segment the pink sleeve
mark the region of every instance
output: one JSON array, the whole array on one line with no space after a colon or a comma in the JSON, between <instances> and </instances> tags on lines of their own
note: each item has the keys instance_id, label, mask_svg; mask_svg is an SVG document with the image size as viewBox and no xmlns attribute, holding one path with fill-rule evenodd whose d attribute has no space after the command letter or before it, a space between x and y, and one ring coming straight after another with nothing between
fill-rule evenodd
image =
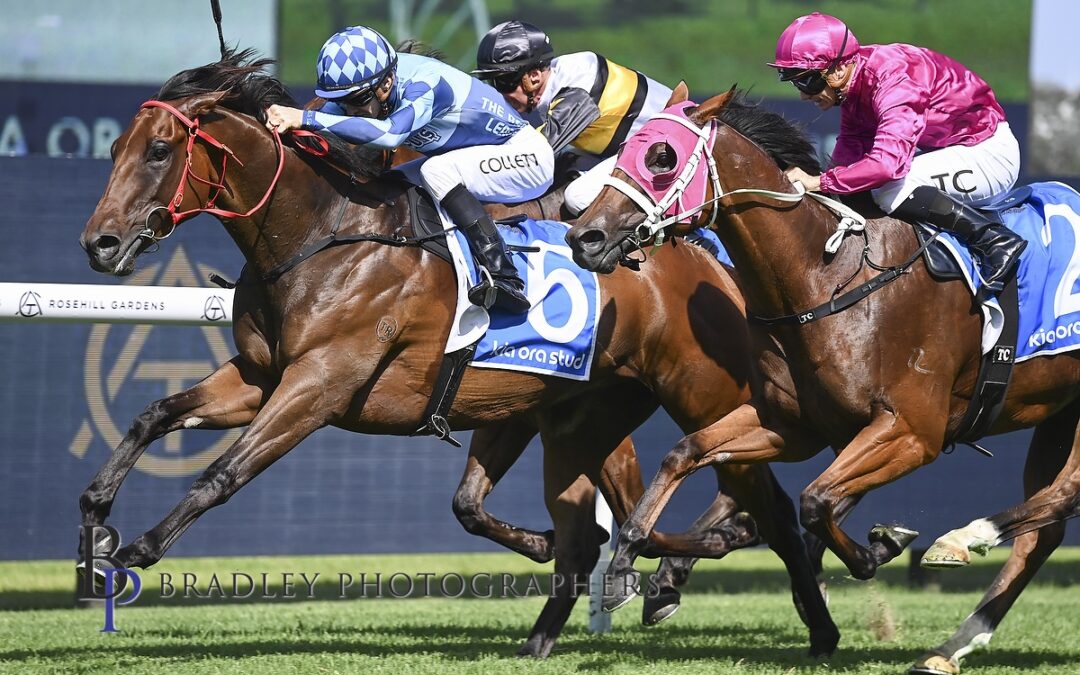
<instances>
[{"instance_id":1,"label":"pink sleeve","mask_svg":"<svg viewBox=\"0 0 1080 675\"><path fill-rule=\"evenodd\" d=\"M830 167L846 166L859 160L869 152L871 145L871 139L859 136L846 130L842 127L835 144L829 163Z\"/></svg>"},{"instance_id":2,"label":"pink sleeve","mask_svg":"<svg viewBox=\"0 0 1080 675\"><path fill-rule=\"evenodd\" d=\"M836 166L823 173L821 179L821 190L828 192L844 194L873 189L907 174L916 150L916 144L926 126L926 107L929 94L926 88L906 73L902 72L879 83L873 96L873 114L876 127L872 147L859 158L841 165L842 155L850 146L841 146L841 157L834 156Z\"/></svg>"}]
</instances>

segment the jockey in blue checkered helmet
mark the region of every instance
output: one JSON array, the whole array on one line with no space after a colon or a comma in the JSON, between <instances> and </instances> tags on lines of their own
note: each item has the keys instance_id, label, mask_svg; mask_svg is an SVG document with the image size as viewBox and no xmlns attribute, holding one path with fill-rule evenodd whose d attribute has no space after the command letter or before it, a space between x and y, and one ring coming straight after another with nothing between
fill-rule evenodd
<instances>
[{"instance_id":1,"label":"jockey in blue checkered helmet","mask_svg":"<svg viewBox=\"0 0 1080 675\"><path fill-rule=\"evenodd\" d=\"M345 98L363 98L365 93L374 92L375 88L394 74L398 59L396 51L379 32L364 26L354 26L331 36L321 48L316 65L317 77L316 95L329 100Z\"/></svg>"},{"instance_id":2,"label":"jockey in blue checkered helmet","mask_svg":"<svg viewBox=\"0 0 1080 675\"><path fill-rule=\"evenodd\" d=\"M496 306L514 313L524 313L532 308L521 277L494 221L481 202L513 203L540 197L553 181L554 152L546 137L513 111L497 90L445 62L407 49L398 54L381 34L367 27L355 26L332 35L322 48L316 66L317 81L315 92L324 103L303 110L276 103L266 109L266 128L279 135L296 129L329 133L350 144L392 150L405 146L422 156L395 169L402 178L425 187L467 241L484 280L468 290L469 300L486 308Z\"/></svg>"}]
</instances>

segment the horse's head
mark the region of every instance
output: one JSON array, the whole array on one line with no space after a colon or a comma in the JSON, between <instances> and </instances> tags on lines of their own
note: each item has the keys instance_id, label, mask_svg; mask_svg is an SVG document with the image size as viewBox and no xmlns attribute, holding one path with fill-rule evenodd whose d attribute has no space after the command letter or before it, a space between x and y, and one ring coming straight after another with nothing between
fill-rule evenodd
<instances>
[{"instance_id":1,"label":"horse's head","mask_svg":"<svg viewBox=\"0 0 1080 675\"><path fill-rule=\"evenodd\" d=\"M167 104L152 100L146 103L112 147L114 166L104 193L85 227L80 243L88 255L91 267L97 271L123 276L134 271L136 257L153 243L170 235L179 221L174 215L206 205L219 189L221 164L232 151L211 136L209 142L197 142L205 132L196 123L214 110L224 93L212 92L193 96Z\"/></svg>"},{"instance_id":2,"label":"horse's head","mask_svg":"<svg viewBox=\"0 0 1080 675\"><path fill-rule=\"evenodd\" d=\"M715 210L705 197L715 188L710 170L712 133L708 123L734 97L734 89L695 108L688 100L688 90L683 82L675 88L664 112L648 122L620 148L619 160L608 184L568 233L566 239L574 251L575 261L584 268L603 273L612 272L621 259L659 236L681 234L698 225L710 223Z\"/></svg>"},{"instance_id":3,"label":"horse's head","mask_svg":"<svg viewBox=\"0 0 1080 675\"><path fill-rule=\"evenodd\" d=\"M265 130L265 111L271 104L297 105L284 86L263 70L270 61L256 58L254 50L226 51L220 61L180 72L165 83L154 100L147 101L112 148L114 166L104 193L80 240L94 270L120 275L132 273L138 255L172 233L178 224L199 213L209 212L230 227L241 229L253 225L260 230L250 236L233 233L236 240L281 242L306 236L306 231L285 236L269 232L271 217L262 211L279 185L290 190L291 198L280 195L273 203L289 203L294 212L315 212L325 199L340 199L340 194L381 173L385 164L382 151L350 145L330 134L293 133L285 142L304 153L287 152L280 137ZM293 227L297 219L282 218L281 227ZM295 162L296 156L322 158L312 162ZM310 180L298 184L298 172L306 172Z\"/></svg>"}]
</instances>

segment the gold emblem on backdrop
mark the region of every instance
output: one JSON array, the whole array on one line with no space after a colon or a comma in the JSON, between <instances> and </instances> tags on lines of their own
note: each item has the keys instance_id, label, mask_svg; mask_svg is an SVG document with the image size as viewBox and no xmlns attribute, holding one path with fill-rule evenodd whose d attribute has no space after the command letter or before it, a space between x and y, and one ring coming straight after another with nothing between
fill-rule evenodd
<instances>
[{"instance_id":1,"label":"gold emblem on backdrop","mask_svg":"<svg viewBox=\"0 0 1080 675\"><path fill-rule=\"evenodd\" d=\"M138 381L164 381L166 396L180 392L204 378L233 356L231 340L223 327L214 326L167 328L187 331L191 339L205 342L208 358L199 360L169 360L144 358L142 352L153 332L165 326L95 324L90 331L83 374L89 418L83 420L69 447L71 453L81 459L95 439L100 438L111 450L120 444L131 422L153 400L147 400L119 414L130 416L116 421L110 409L126 385ZM223 433L192 430L175 431L152 443L136 463L136 469L158 477L186 476L200 472L225 451L239 436L241 430L233 429ZM152 264L134 275L127 283L137 285L178 286L203 286L202 280L219 271L201 264L192 264L183 248L179 246L168 262ZM104 357L104 348L112 330L125 334L123 347L109 363ZM217 440L207 448L183 451L183 437L191 434Z\"/></svg>"}]
</instances>

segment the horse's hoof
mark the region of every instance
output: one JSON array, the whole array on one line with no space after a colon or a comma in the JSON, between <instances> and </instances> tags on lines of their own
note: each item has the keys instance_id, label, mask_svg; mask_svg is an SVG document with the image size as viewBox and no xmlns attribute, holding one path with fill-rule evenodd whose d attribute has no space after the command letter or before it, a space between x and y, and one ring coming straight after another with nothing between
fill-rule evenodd
<instances>
[{"instance_id":1,"label":"horse's hoof","mask_svg":"<svg viewBox=\"0 0 1080 675\"><path fill-rule=\"evenodd\" d=\"M104 599L106 591L106 574L103 567L96 564L91 567L93 582L93 594L100 599ZM115 598L126 589L128 581L127 574L123 573L113 574L113 593ZM80 580L79 588L82 589L82 581L85 577L87 573L86 565L85 561L81 561L76 564L76 571Z\"/></svg>"},{"instance_id":2,"label":"horse's hoof","mask_svg":"<svg viewBox=\"0 0 1080 675\"><path fill-rule=\"evenodd\" d=\"M555 642L546 640L541 637L531 637L526 642L516 653L516 657L544 659L548 656Z\"/></svg>"},{"instance_id":3,"label":"horse's hoof","mask_svg":"<svg viewBox=\"0 0 1080 675\"><path fill-rule=\"evenodd\" d=\"M678 591L668 590L651 597L647 596L644 600L642 622L644 626L654 626L668 619L676 613L680 607L681 595Z\"/></svg>"},{"instance_id":4,"label":"horse's hoof","mask_svg":"<svg viewBox=\"0 0 1080 675\"><path fill-rule=\"evenodd\" d=\"M868 538L871 543L881 543L886 549L892 558L899 556L912 541L918 536L919 532L897 525L889 526L878 524L871 529Z\"/></svg>"},{"instance_id":5,"label":"horse's hoof","mask_svg":"<svg viewBox=\"0 0 1080 675\"><path fill-rule=\"evenodd\" d=\"M812 630L810 634L810 644L809 655L813 658L825 659L832 656L836 649L840 640L840 631L834 627L820 630Z\"/></svg>"},{"instance_id":6,"label":"horse's hoof","mask_svg":"<svg viewBox=\"0 0 1080 675\"><path fill-rule=\"evenodd\" d=\"M936 569L946 569L967 566L970 562L970 555L966 548L957 547L937 541L925 553L920 562L921 567Z\"/></svg>"},{"instance_id":7,"label":"horse's hoof","mask_svg":"<svg viewBox=\"0 0 1080 675\"><path fill-rule=\"evenodd\" d=\"M934 653L921 657L908 671L909 674L929 675L956 675L960 673L960 664L953 659Z\"/></svg>"},{"instance_id":8,"label":"horse's hoof","mask_svg":"<svg viewBox=\"0 0 1080 675\"><path fill-rule=\"evenodd\" d=\"M606 613L612 613L624 606L636 597L639 593L640 574L633 569L628 572L605 579L605 592L602 604L602 610Z\"/></svg>"}]
</instances>

